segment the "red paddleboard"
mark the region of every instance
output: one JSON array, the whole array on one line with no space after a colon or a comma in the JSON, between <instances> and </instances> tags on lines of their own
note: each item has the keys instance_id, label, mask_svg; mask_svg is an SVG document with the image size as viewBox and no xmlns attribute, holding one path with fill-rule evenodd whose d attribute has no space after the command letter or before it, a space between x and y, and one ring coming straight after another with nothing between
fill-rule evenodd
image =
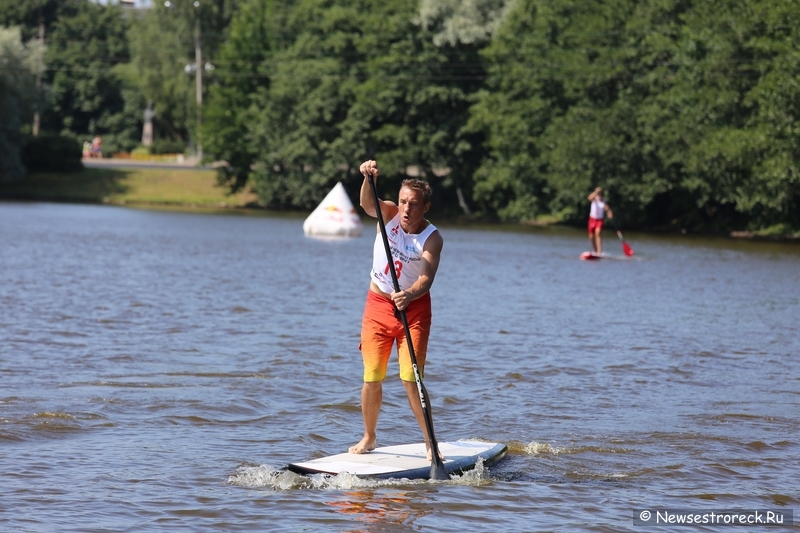
<instances>
[{"instance_id":1,"label":"red paddleboard","mask_svg":"<svg viewBox=\"0 0 800 533\"><path fill-rule=\"evenodd\" d=\"M620 255L611 254L603 253L599 253L586 251L579 255L581 260L590 261L603 259L622 260L632 259L631 257Z\"/></svg>"}]
</instances>

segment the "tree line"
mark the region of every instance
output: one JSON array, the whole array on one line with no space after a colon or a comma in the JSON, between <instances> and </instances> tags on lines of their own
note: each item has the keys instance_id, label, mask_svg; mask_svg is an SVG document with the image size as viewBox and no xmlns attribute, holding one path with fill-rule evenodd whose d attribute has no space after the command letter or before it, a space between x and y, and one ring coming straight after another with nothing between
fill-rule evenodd
<instances>
[{"instance_id":1,"label":"tree line","mask_svg":"<svg viewBox=\"0 0 800 533\"><path fill-rule=\"evenodd\" d=\"M0 84L0 98L30 99L27 114L0 130L0 153L12 151L13 130L29 135L34 110L40 108L42 130L77 137L99 133L119 150L135 148L141 136L142 112L147 102L154 103L156 138L189 148L202 143L204 158L225 161L219 180L231 188L253 187L264 207L309 210L340 180L354 197L361 180L356 169L365 158L377 158L388 195L405 176L422 176L433 182L435 208L441 215L508 221L582 223L586 216L586 195L596 186L604 187L618 217L629 227L712 231L757 230L780 233L800 230L800 9L785 0L385 0L215 0L154 2L151 10L133 10L81 0L0 0L0 26L21 28L17 55L33 57L45 48L38 90L35 67L28 67L28 89L10 93ZM186 73L198 43L213 69L205 72L202 107L197 108L193 77Z\"/></svg>"}]
</instances>

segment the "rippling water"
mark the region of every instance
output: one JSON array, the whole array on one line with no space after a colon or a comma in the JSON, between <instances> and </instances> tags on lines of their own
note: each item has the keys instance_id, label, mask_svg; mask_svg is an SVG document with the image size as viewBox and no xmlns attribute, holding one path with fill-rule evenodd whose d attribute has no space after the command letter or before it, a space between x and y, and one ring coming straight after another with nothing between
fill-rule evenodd
<instances>
[{"instance_id":1,"label":"rippling water","mask_svg":"<svg viewBox=\"0 0 800 533\"><path fill-rule=\"evenodd\" d=\"M446 482L303 477L281 470L286 463L343 451L361 438L359 326L368 280L372 237L330 241L304 238L300 218L161 212L102 206L0 203L0 480L0 529L11 531L261 530L266 531L634 531L631 512L638 507L800 509L800 338L800 246L625 234L636 252L635 261L580 262L577 257L589 244L582 231L559 229L519 231L442 227L446 245L433 293L434 324L426 373L438 440L485 439L509 444L508 459ZM421 440L399 383L393 377L385 386L379 445ZM618 251L619 243L607 232L606 251Z\"/></svg>"}]
</instances>

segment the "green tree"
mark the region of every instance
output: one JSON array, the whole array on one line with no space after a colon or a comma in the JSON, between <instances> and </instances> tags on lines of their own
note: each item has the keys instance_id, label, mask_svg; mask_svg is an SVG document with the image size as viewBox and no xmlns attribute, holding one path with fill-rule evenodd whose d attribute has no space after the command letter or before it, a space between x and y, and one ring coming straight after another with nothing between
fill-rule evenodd
<instances>
[{"instance_id":1,"label":"green tree","mask_svg":"<svg viewBox=\"0 0 800 533\"><path fill-rule=\"evenodd\" d=\"M168 2L154 2L152 9L147 10L134 20L129 35L132 58L132 72L127 72L127 79L137 81L139 89L146 99L153 102L155 113L154 125L156 137L164 137L180 141L198 141L198 118L200 111L197 107L195 72L186 68L196 69L195 52L199 45L202 57L200 68L205 79L204 88L209 84L218 51L226 39L228 26L241 0L172 0Z\"/></svg>"},{"instance_id":2,"label":"green tree","mask_svg":"<svg viewBox=\"0 0 800 533\"><path fill-rule=\"evenodd\" d=\"M27 45L23 44L20 28L0 28L0 91L0 179L6 181L21 178L24 174L25 170L20 159L20 152L24 144L24 137L21 132L22 125L28 121L33 111L33 98L36 74L43 69L43 58L44 49L38 41L29 41Z\"/></svg>"},{"instance_id":3,"label":"green tree","mask_svg":"<svg viewBox=\"0 0 800 533\"><path fill-rule=\"evenodd\" d=\"M470 127L485 133L488 156L475 175L475 198L507 220L526 220L549 214L573 223L585 219L585 195L597 184L611 190L611 200L626 220L637 225L728 230L740 227L762 227L774 223L796 224L797 186L797 36L795 11L782 2L651 0L646 2L585 0L566 4L549 0L520 0L485 53L490 77L472 112Z\"/></svg>"},{"instance_id":4,"label":"green tree","mask_svg":"<svg viewBox=\"0 0 800 533\"><path fill-rule=\"evenodd\" d=\"M73 2L65 2L58 0L0 0L0 26L20 26L24 40L38 39L41 45L45 46L47 37L53 24L61 17L74 15L77 5ZM47 106L48 88L43 72L37 72L34 96L34 111L30 127L33 134L38 135L41 125L41 114Z\"/></svg>"},{"instance_id":5,"label":"green tree","mask_svg":"<svg viewBox=\"0 0 800 533\"><path fill-rule=\"evenodd\" d=\"M53 25L47 40L49 44L47 58L50 76L50 106L43 116L43 129L87 140L98 133L103 135L104 151L109 152L132 148L141 132L141 99L134 93L123 94L123 82L114 67L129 61L127 38L128 23L118 5L100 5L87 1L81 1L73 14L61 16Z\"/></svg>"},{"instance_id":6,"label":"green tree","mask_svg":"<svg viewBox=\"0 0 800 533\"><path fill-rule=\"evenodd\" d=\"M165 6L163 2L156 2L152 8L133 20L129 35L132 73L126 73L126 79L137 82L139 89L145 98L153 103L155 113L154 122L154 137L159 138L163 137L185 142L193 125L195 114L193 86L193 80L185 71L185 66L191 62L194 49L192 35L191 12L185 13Z\"/></svg>"},{"instance_id":7,"label":"green tree","mask_svg":"<svg viewBox=\"0 0 800 533\"><path fill-rule=\"evenodd\" d=\"M741 2L723 0L711 3L697 3L687 18L681 37L674 85L658 102L679 110L666 124L668 131L683 130L684 149L663 155L673 161L682 156L683 174L679 189L694 201L693 209L677 214L685 225L699 225L722 229L757 229L776 224L787 224L800 227L797 209L800 199L800 155L797 151L800 115L798 81L800 77L800 14L795 7L781 1Z\"/></svg>"},{"instance_id":8,"label":"green tree","mask_svg":"<svg viewBox=\"0 0 800 533\"><path fill-rule=\"evenodd\" d=\"M61 16L69 16L75 12L76 2L66 2L62 0L0 0L0 26L20 26L23 40L28 41L40 37L40 31L44 30L45 38L49 33L51 27Z\"/></svg>"},{"instance_id":9,"label":"green tree","mask_svg":"<svg viewBox=\"0 0 800 533\"><path fill-rule=\"evenodd\" d=\"M260 148L253 165L253 185L263 203L271 207L312 208L336 181L346 181L352 165L352 147L345 153L332 152L331 147L340 136L340 127L354 98L353 92L363 65L365 52L360 46L362 29L370 17L354 2L339 2L323 4L313 0L306 0L298 3L286 18L287 35L293 38L271 55L269 89L259 93L255 105L257 110L249 135L252 143Z\"/></svg>"},{"instance_id":10,"label":"green tree","mask_svg":"<svg viewBox=\"0 0 800 533\"><path fill-rule=\"evenodd\" d=\"M473 160L469 136L460 134L467 115L470 94L481 84L482 74L476 45L433 45L433 31L419 22L416 3L404 0L372 1L341 0L323 4L309 0L287 8L251 7L234 25L233 38L224 52L225 64L234 65L239 75L225 70L226 80L212 90L213 114L208 121L220 126L208 132L210 146L229 162L234 161L239 185L249 178L264 205L307 209L317 204L337 180L354 192L361 182L356 168L364 158L373 155L379 159L389 191L407 174L424 175L436 182L437 202L456 205L456 188L472 174L462 168ZM256 52L248 44L248 38L262 45Z\"/></svg>"},{"instance_id":11,"label":"green tree","mask_svg":"<svg viewBox=\"0 0 800 533\"><path fill-rule=\"evenodd\" d=\"M471 2L433 1L429 0L419 6L403 4L404 9L391 18L386 17L387 28L370 37L382 40L387 33L391 38L377 54L368 58L366 69L367 78L356 91L357 101L351 110L343 132L359 131L359 124L370 123L368 146L377 152L381 165L396 177L395 189L410 171L424 176L434 184L434 202L437 212L454 216L461 212L472 213L466 201L472 194L472 175L482 156L478 149L482 142L481 135L464 129L473 97L483 85L485 73L479 52L489 39L496 22L502 15L502 6L492 0ZM349 144L355 144L345 134L342 139ZM418 9L410 17L406 9Z\"/></svg>"},{"instance_id":12,"label":"green tree","mask_svg":"<svg viewBox=\"0 0 800 533\"><path fill-rule=\"evenodd\" d=\"M419 21L425 28L436 27L432 42L439 47L444 44L455 45L487 42L502 23L513 2L505 0L421 0L419 8Z\"/></svg>"},{"instance_id":13,"label":"green tree","mask_svg":"<svg viewBox=\"0 0 800 533\"><path fill-rule=\"evenodd\" d=\"M669 168L658 148L663 145L664 137L656 124L663 119L664 110L652 101L670 87L679 27L687 5L683 1L663 0L642 3L620 0L608 3L586 2L582 10L571 13L559 38L560 58L568 63L559 76L564 92L563 109L542 132L541 154L538 163L545 173L548 202L545 210L569 221L584 221L586 217L586 195L597 184L611 190L613 202L623 219L643 223L647 215L654 221L663 214L651 208L657 197L670 189L680 177L680 169Z\"/></svg>"},{"instance_id":14,"label":"green tree","mask_svg":"<svg viewBox=\"0 0 800 533\"><path fill-rule=\"evenodd\" d=\"M474 199L481 205L484 215L496 214L504 220L527 220L548 212L546 205L549 191L539 158L542 150L540 137L553 118L564 111L571 103L560 75L561 68L558 37L568 15L535 0L521 0L516 5L483 53L486 62L487 76L485 88L480 91L471 110L468 129L485 133L484 157L475 173Z\"/></svg>"},{"instance_id":15,"label":"green tree","mask_svg":"<svg viewBox=\"0 0 800 533\"><path fill-rule=\"evenodd\" d=\"M265 98L262 94L269 90L271 73L271 58L274 50L282 47L295 36L282 34L288 13L281 2L256 0L242 4L240 10L231 23L228 38L222 45L215 61L214 77L208 88L208 101L203 113L203 128L204 150L210 157L227 163L220 168L219 182L228 186L235 192L245 187L249 179L252 165L261 149L250 138L250 131L257 117L256 102Z\"/></svg>"}]
</instances>

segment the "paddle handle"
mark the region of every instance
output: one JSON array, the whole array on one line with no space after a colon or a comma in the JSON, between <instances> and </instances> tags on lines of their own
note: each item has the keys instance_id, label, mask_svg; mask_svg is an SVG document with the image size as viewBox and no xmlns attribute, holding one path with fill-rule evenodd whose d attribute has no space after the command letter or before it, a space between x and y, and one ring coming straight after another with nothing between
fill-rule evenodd
<instances>
[{"instance_id":1,"label":"paddle handle","mask_svg":"<svg viewBox=\"0 0 800 533\"><path fill-rule=\"evenodd\" d=\"M416 357L405 310L397 310L403 325L415 379L420 399L431 450L432 458L431 479L449 479L439 454L438 445L434 433L433 423L429 405L428 395L420 376ZM395 292L400 292L400 286L394 266L394 262L384 221L376 186L372 174L366 174L370 185L379 226Z\"/></svg>"}]
</instances>

